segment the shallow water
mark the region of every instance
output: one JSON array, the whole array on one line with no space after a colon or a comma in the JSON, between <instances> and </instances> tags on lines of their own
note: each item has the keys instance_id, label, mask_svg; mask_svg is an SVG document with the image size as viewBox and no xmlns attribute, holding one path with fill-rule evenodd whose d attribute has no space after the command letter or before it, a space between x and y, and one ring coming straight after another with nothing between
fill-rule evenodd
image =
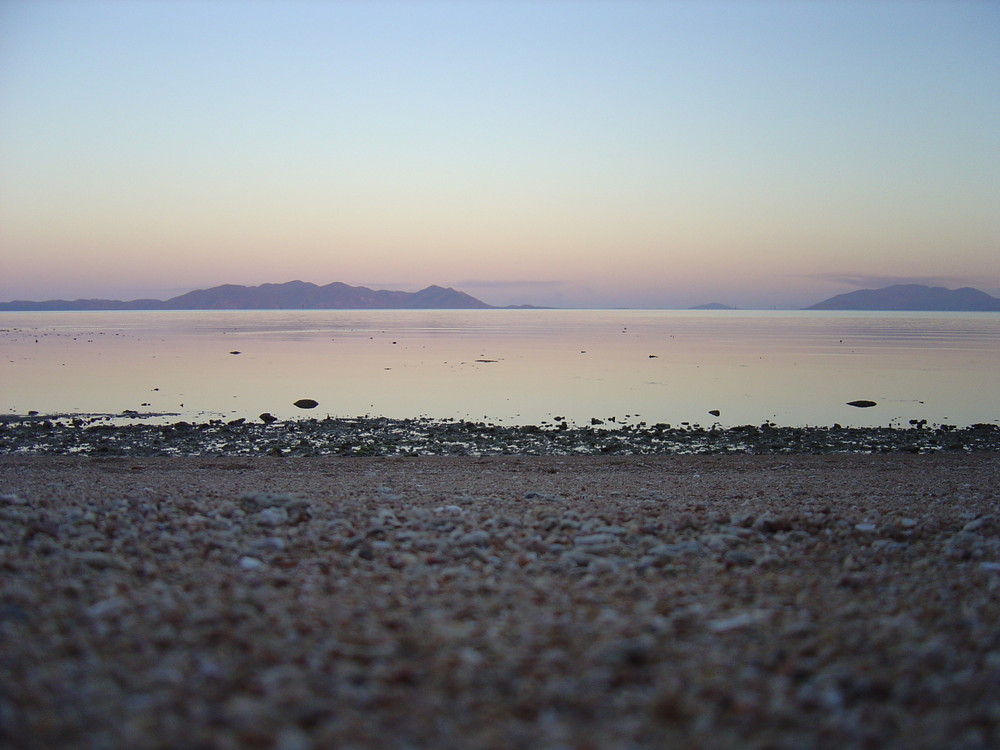
<instances>
[{"instance_id":1,"label":"shallow water","mask_svg":"<svg viewBox=\"0 0 1000 750\"><path fill-rule=\"evenodd\" d=\"M169 413L162 421L251 418L268 411L278 418L375 415L397 418L420 416L481 420L513 425L560 421L588 425L592 418L632 423L760 424L768 420L780 425L906 426L910 420L959 425L1000 422L1000 314L864 313L781 311L478 310L474 311L209 311L0 313L0 414L119 413L125 410ZM302 397L318 400L320 407L304 412L291 404ZM879 405L863 410L846 404L861 398Z\"/></svg>"}]
</instances>

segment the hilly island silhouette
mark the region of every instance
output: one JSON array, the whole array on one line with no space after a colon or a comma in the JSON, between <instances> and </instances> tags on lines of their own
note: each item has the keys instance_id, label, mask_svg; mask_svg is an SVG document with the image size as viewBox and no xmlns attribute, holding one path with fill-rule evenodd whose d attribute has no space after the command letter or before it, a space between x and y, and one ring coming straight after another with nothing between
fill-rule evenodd
<instances>
[{"instance_id":1,"label":"hilly island silhouette","mask_svg":"<svg viewBox=\"0 0 1000 750\"><path fill-rule=\"evenodd\" d=\"M93 299L0 302L0 311L169 310L372 309L545 309L532 305L511 305L501 308L486 303L464 292L452 288L432 285L415 292L373 289L336 282L321 286L299 280L282 283L267 283L256 286L228 284L192 291L166 300L138 299L129 301ZM916 284L899 284L877 289L864 289L834 296L810 306L805 310L936 311L989 312L1000 311L1000 299L968 286L953 290ZM710 303L692 309L730 310L734 308L718 303Z\"/></svg>"}]
</instances>

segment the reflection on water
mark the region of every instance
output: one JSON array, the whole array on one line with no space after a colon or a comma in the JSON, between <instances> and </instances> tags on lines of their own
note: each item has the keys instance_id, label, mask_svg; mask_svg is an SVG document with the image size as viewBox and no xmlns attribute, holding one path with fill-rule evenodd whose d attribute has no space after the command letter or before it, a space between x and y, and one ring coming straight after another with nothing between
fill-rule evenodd
<instances>
[{"instance_id":1,"label":"reflection on water","mask_svg":"<svg viewBox=\"0 0 1000 750\"><path fill-rule=\"evenodd\" d=\"M127 409L176 413L167 420L254 417L267 410L278 417L382 415L392 417L426 416L525 424L564 419L584 425L593 418L666 423L821 425L869 426L906 423L912 419L960 425L1000 421L1000 314L699 311L478 310L474 311L225 311L0 313L0 410L9 413L117 413ZM321 406L306 413L291 404L299 398L315 398ZM873 399L879 406L861 410L845 404L856 399Z\"/></svg>"}]
</instances>

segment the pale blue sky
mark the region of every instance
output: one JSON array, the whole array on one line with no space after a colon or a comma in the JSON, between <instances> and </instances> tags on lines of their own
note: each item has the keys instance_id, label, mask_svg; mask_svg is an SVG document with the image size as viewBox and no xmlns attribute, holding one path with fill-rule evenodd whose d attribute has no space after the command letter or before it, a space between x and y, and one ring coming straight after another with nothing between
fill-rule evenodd
<instances>
[{"instance_id":1,"label":"pale blue sky","mask_svg":"<svg viewBox=\"0 0 1000 750\"><path fill-rule=\"evenodd\" d=\"M327 2L4 0L0 3L0 298L164 296L225 282L252 284L298 279L414 289L433 283L457 286L492 303L681 307L715 300L741 306L802 306L855 287L907 280L1000 290L1000 2L628 1Z\"/></svg>"}]
</instances>

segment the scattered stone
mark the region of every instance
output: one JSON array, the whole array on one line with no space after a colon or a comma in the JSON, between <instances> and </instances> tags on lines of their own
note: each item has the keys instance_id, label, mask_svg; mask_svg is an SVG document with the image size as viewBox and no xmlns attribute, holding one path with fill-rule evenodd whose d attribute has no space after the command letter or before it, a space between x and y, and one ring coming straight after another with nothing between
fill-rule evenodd
<instances>
[{"instance_id":1,"label":"scattered stone","mask_svg":"<svg viewBox=\"0 0 1000 750\"><path fill-rule=\"evenodd\" d=\"M858 400L847 402L847 406L848 405L859 408L868 408L876 406L877 402L869 400L865 400Z\"/></svg>"},{"instance_id":2,"label":"scattered stone","mask_svg":"<svg viewBox=\"0 0 1000 750\"><path fill-rule=\"evenodd\" d=\"M670 559L685 558L692 557L704 554L704 548L700 543L694 542L682 542L678 543L660 544L648 549L648 554L656 558Z\"/></svg>"},{"instance_id":3,"label":"scattered stone","mask_svg":"<svg viewBox=\"0 0 1000 750\"><path fill-rule=\"evenodd\" d=\"M459 545L466 546L486 547L489 543L491 538L488 532L481 530L475 530L462 535L457 539Z\"/></svg>"},{"instance_id":4,"label":"scattered stone","mask_svg":"<svg viewBox=\"0 0 1000 750\"><path fill-rule=\"evenodd\" d=\"M749 566L755 564L755 557L751 554L743 550L737 549L731 549L723 554L723 560L727 565L736 566Z\"/></svg>"},{"instance_id":5,"label":"scattered stone","mask_svg":"<svg viewBox=\"0 0 1000 750\"><path fill-rule=\"evenodd\" d=\"M262 525L273 526L278 526L287 524L289 520L289 515L287 510L282 507L268 507L257 513L255 517L257 522Z\"/></svg>"},{"instance_id":6,"label":"scattered stone","mask_svg":"<svg viewBox=\"0 0 1000 750\"><path fill-rule=\"evenodd\" d=\"M266 508L284 508L288 510L301 510L309 508L310 504L309 500L293 493L267 492L243 493L239 498L240 505L249 512L256 512Z\"/></svg>"},{"instance_id":7,"label":"scattered stone","mask_svg":"<svg viewBox=\"0 0 1000 750\"><path fill-rule=\"evenodd\" d=\"M985 516L972 520L964 525L962 531L967 532L976 532L980 531L989 524L992 519L992 516Z\"/></svg>"},{"instance_id":8,"label":"scattered stone","mask_svg":"<svg viewBox=\"0 0 1000 750\"><path fill-rule=\"evenodd\" d=\"M250 556L243 556L238 560L238 565L241 570L247 571L251 571L263 568L267 565L258 558Z\"/></svg>"},{"instance_id":9,"label":"scattered stone","mask_svg":"<svg viewBox=\"0 0 1000 750\"><path fill-rule=\"evenodd\" d=\"M594 534L582 535L574 537L574 544L578 546L587 547L609 545L618 542L617 535L605 533L596 533Z\"/></svg>"},{"instance_id":10,"label":"scattered stone","mask_svg":"<svg viewBox=\"0 0 1000 750\"><path fill-rule=\"evenodd\" d=\"M87 614L91 617L98 619L113 615L125 609L128 603L126 598L122 596L115 596L99 601L87 608Z\"/></svg>"},{"instance_id":11,"label":"scattered stone","mask_svg":"<svg viewBox=\"0 0 1000 750\"><path fill-rule=\"evenodd\" d=\"M467 455L635 455L686 454L905 453L1000 451L1000 424L982 424L959 428L943 424L922 429L818 427L739 426L723 429L690 425L616 425L612 417L586 426L564 424L524 427L424 419L390 419L377 417L305 419L274 424L278 419L266 411L257 421L215 420L199 424L179 422L169 426L138 422L114 425L93 424L98 419L62 421L56 417L42 420L0 415L0 454L69 454L109 456L202 455L362 456ZM538 490L540 495L557 495L552 491Z\"/></svg>"},{"instance_id":12,"label":"scattered stone","mask_svg":"<svg viewBox=\"0 0 1000 750\"><path fill-rule=\"evenodd\" d=\"M315 408L319 405L318 401L312 399L304 398L305 399L300 399L293 402L293 405L301 409L305 409L306 410Z\"/></svg>"},{"instance_id":13,"label":"scattered stone","mask_svg":"<svg viewBox=\"0 0 1000 750\"><path fill-rule=\"evenodd\" d=\"M749 627L762 623L769 618L770 612L759 610L745 612L728 617L709 621L707 625L708 630L715 633L724 633Z\"/></svg>"}]
</instances>

